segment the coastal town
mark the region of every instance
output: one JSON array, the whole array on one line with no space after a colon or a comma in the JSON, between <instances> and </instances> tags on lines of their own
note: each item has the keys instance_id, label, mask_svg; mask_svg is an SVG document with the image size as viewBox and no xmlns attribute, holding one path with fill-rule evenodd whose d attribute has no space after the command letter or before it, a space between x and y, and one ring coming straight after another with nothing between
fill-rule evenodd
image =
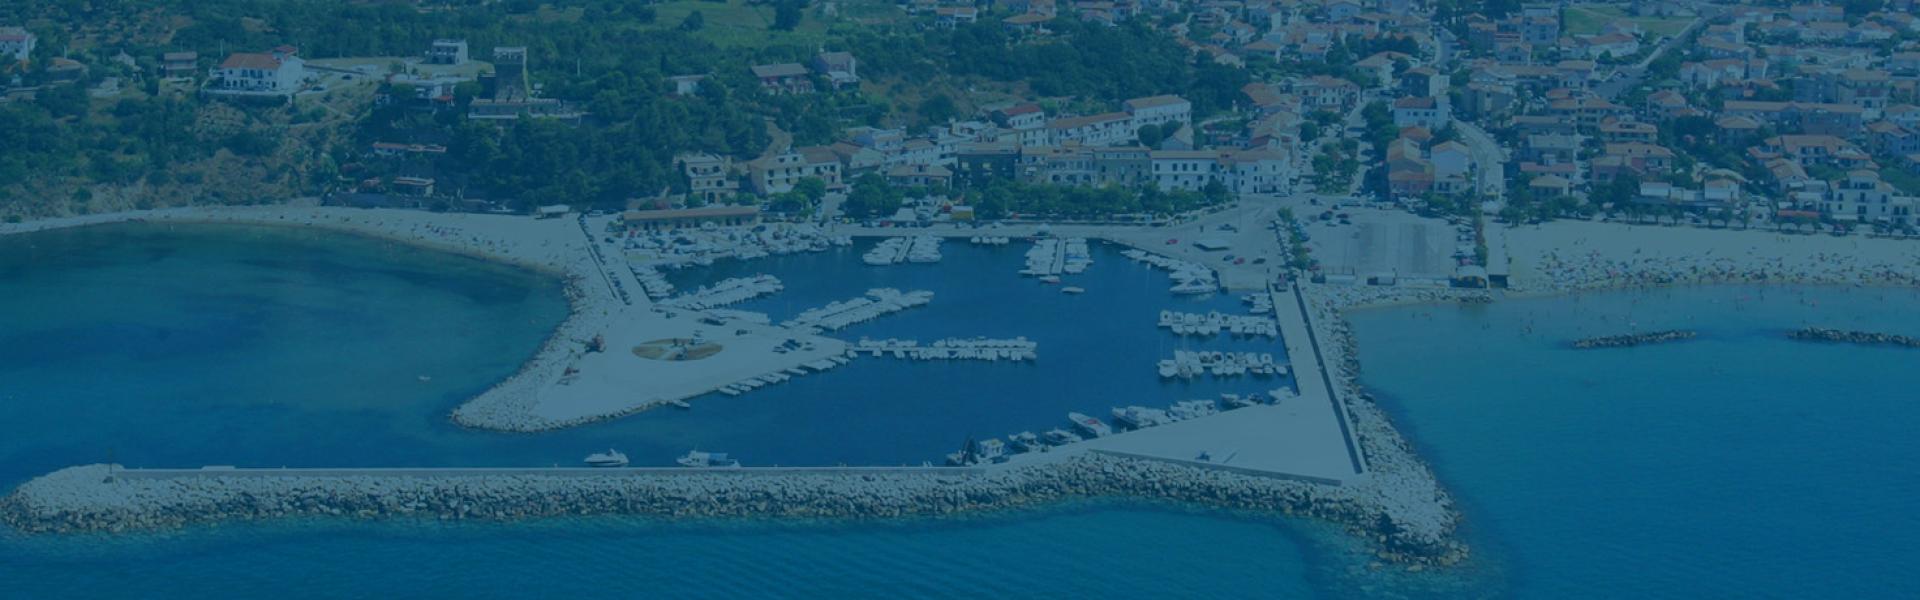
<instances>
[{"instance_id":1,"label":"coastal town","mask_svg":"<svg viewBox=\"0 0 1920 600\"><path fill-rule=\"evenodd\" d=\"M515 372L441 412L460 431L544 436L646 416L685 415L792 394L869 369L1034 371L1099 346L989 327L994 314L923 324L952 305L1004 314L1052 302L1156 336L1158 361L1104 365L1143 378L1142 395L1000 431L967 431L953 452L880 464L779 466L780 457L735 457L691 446L677 458L586 448L549 466L340 468L329 465L160 465L75 455L70 468L35 477L0 500L0 522L33 533L144 530L218 521L324 516L505 520L587 514L865 519L958 514L1088 497L1129 496L1322 518L1359 535L1382 568L1433 569L1471 560L1454 495L1363 382L1351 311L1388 306L1473 306L1579 292L1706 284L1920 287L1920 12L1911 2L1415 2L1404 0L960 0L598 3L408 1L364 9L409 34L378 41L259 19L115 9L0 8L0 237L121 223L274 226L346 233L509 264L561 281L569 314ZM1595 355L1643 346L1688 347L1714 331L1621 329L1556 344ZM1786 338L1905 349L1912 336L1805 324ZM831 275L778 267L802 258L879 276L825 296L797 278ZM965 272L965 287L1020 292L982 308L912 275ZM1107 312L1106 301L1148 297L1154 310Z\"/></svg>"}]
</instances>

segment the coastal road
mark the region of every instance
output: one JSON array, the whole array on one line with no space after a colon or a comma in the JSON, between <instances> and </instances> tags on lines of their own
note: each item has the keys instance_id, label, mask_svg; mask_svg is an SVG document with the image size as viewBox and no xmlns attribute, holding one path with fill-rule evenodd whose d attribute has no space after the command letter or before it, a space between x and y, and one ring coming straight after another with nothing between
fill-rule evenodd
<instances>
[{"instance_id":1,"label":"coastal road","mask_svg":"<svg viewBox=\"0 0 1920 600\"><path fill-rule=\"evenodd\" d=\"M1492 136L1477 126L1469 122L1456 119L1453 123L1454 128L1459 132L1461 141L1468 146L1476 166L1477 189L1483 197L1498 199L1503 202L1506 194L1505 165L1508 159L1506 152Z\"/></svg>"}]
</instances>

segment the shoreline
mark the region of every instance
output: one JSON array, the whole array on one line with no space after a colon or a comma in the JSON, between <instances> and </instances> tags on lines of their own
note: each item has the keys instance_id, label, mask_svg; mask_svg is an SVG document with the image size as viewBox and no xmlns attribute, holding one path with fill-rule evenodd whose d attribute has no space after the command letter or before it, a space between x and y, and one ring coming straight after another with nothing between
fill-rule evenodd
<instances>
[{"instance_id":1,"label":"shoreline","mask_svg":"<svg viewBox=\"0 0 1920 600\"><path fill-rule=\"evenodd\" d=\"M461 428L501 432L526 433L557 429L644 410L652 406L644 403L617 414L566 422L536 420L531 409L539 391L561 379L567 360L580 356L572 344L594 337L594 328L613 316L612 300L583 290L583 283L594 269L587 265L585 242L570 220L535 221L531 217L316 206L270 205L238 207L184 207L55 218L14 224L0 224L0 237L49 231L125 223L258 226L311 229L416 247L528 270L557 279L569 311L514 373L451 410L446 418Z\"/></svg>"},{"instance_id":2,"label":"shoreline","mask_svg":"<svg viewBox=\"0 0 1920 600\"><path fill-rule=\"evenodd\" d=\"M1008 509L1073 498L1122 497L1310 516L1337 523L1374 548L1382 560L1418 566L1451 565L1466 560L1470 550L1455 536L1462 516L1449 492L1360 381L1359 350L1346 313L1390 306L1467 303L1612 290L1647 290L1691 284L1867 285L1883 273L1892 280L1877 283L1910 288L1920 281L1894 264L1836 269L1828 253L1766 263L1685 251L1662 259L1628 243L1625 257L1619 244L1590 252L1586 262L1561 258L1556 250L1527 253L1523 246L1515 261L1542 261L1537 275L1516 269L1516 287L1503 291L1455 288L1300 285L1303 299L1368 471L1345 486L1288 480L1090 452L972 474L945 471L827 475L801 472L749 478L715 472L620 478L624 485L549 475L517 475L480 478L344 476L233 478L203 474L156 481L105 483L105 465L75 467L40 476L0 500L0 517L27 532L120 531L184 526L195 523L308 515L365 518L426 515L447 519L514 519L583 514L789 518L822 517L863 520ZM306 226L383 239L523 266L564 277L571 312L518 372L455 409L450 417L460 426L497 431L536 432L621 416L649 408L652 402L573 420L536 420L537 395L580 352L567 346L629 308L580 287L596 266L577 227L568 219L540 247L550 251L544 263L524 247L443 232L475 217L516 224L516 235L540 226L529 218L280 206L239 209L167 209L0 226L0 235L127 221ZM1135 246L1119 236L1088 235L1123 246ZM1654 230L1676 240L1687 231ZM392 214L392 222L354 219ZM424 238L422 226L442 239Z\"/></svg>"}]
</instances>

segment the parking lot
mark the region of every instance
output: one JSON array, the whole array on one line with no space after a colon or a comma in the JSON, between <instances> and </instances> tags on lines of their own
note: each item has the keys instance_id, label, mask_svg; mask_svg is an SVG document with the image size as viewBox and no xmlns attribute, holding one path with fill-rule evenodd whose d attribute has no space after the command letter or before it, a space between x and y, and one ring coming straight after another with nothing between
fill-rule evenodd
<instances>
[{"instance_id":1,"label":"parking lot","mask_svg":"<svg viewBox=\"0 0 1920 600\"><path fill-rule=\"evenodd\" d=\"M1352 275L1364 282L1369 277L1388 275L1403 279L1447 279L1455 274L1456 253L1471 254L1474 243L1471 236L1444 220L1423 218L1402 212L1354 207L1339 210L1337 214L1347 214L1347 220L1310 218L1307 233L1311 238L1308 245L1328 275Z\"/></svg>"}]
</instances>

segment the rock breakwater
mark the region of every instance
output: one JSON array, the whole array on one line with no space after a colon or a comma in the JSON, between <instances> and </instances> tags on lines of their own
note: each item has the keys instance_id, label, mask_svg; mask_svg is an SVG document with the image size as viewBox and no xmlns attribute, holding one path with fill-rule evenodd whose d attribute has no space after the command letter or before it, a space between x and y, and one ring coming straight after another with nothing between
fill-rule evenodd
<instances>
[{"instance_id":1,"label":"rock breakwater","mask_svg":"<svg viewBox=\"0 0 1920 600\"><path fill-rule=\"evenodd\" d=\"M114 532L172 528L196 523L301 517L428 518L455 520L509 520L545 517L610 514L674 517L772 517L871 519L1012 508L1074 497L1141 497L1316 517L1342 523L1377 544L1382 557L1415 565L1454 562L1465 551L1451 539L1450 523L1414 517L1366 490L1089 453L1046 463L1010 468L757 469L661 471L646 470L330 471L115 471L107 465L72 467L29 481L0 502L0 520L26 532Z\"/></svg>"},{"instance_id":2,"label":"rock breakwater","mask_svg":"<svg viewBox=\"0 0 1920 600\"><path fill-rule=\"evenodd\" d=\"M1789 332L1788 335L1791 339L1807 341L1840 342L1867 345L1886 345L1910 348L1920 348L1920 338L1892 334L1810 327Z\"/></svg>"},{"instance_id":3,"label":"rock breakwater","mask_svg":"<svg viewBox=\"0 0 1920 600\"><path fill-rule=\"evenodd\" d=\"M1697 332L1688 330L1665 330L1660 331L1588 338L1576 340L1570 343L1573 348L1581 349L1621 348L1689 340L1697 337Z\"/></svg>"}]
</instances>

